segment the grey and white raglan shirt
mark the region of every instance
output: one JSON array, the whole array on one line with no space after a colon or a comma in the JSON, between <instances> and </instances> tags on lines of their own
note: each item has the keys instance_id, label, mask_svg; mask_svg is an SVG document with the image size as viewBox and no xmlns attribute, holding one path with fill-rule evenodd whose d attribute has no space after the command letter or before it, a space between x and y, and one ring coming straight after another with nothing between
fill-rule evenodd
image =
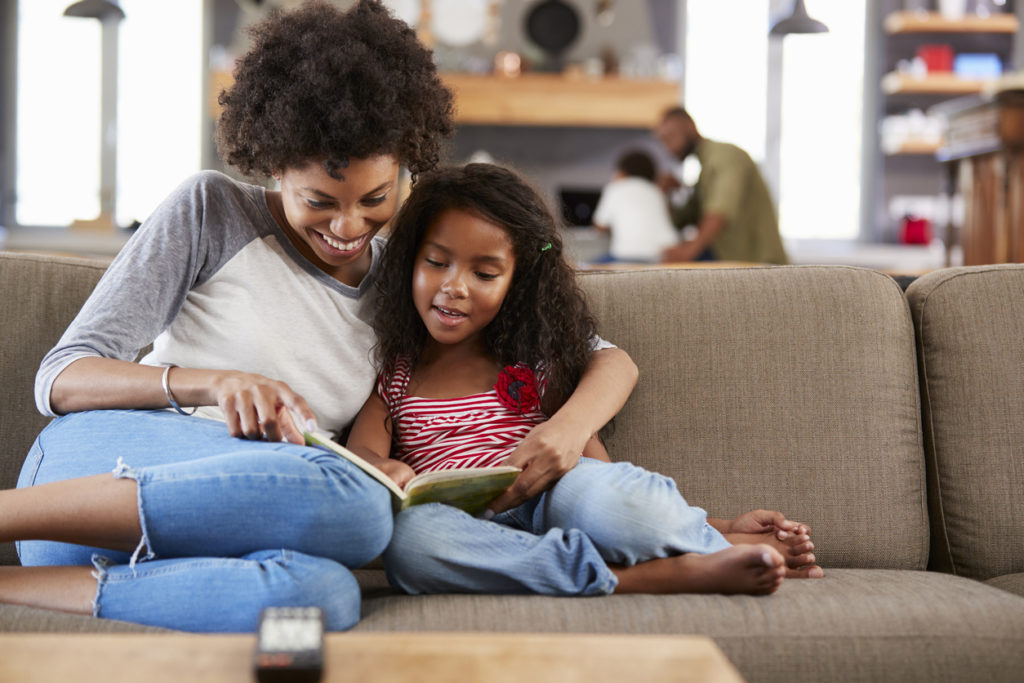
<instances>
[{"instance_id":1,"label":"grey and white raglan shirt","mask_svg":"<svg viewBox=\"0 0 1024 683\"><path fill-rule=\"evenodd\" d=\"M98 356L130 361L151 341L154 349L139 362L147 365L240 370L284 381L307 400L323 429L338 432L352 421L373 388L376 374L369 352L376 341L370 323L375 307L374 283L384 242L380 237L372 240L372 267L358 287L343 285L320 270L294 247L270 213L263 188L235 181L220 173L206 170L185 181L160 205L120 252L55 348L44 357L35 382L36 403L42 414L54 416L49 396L54 379L72 362L83 357ZM197 414L222 420L218 407L204 407Z\"/></svg>"}]
</instances>

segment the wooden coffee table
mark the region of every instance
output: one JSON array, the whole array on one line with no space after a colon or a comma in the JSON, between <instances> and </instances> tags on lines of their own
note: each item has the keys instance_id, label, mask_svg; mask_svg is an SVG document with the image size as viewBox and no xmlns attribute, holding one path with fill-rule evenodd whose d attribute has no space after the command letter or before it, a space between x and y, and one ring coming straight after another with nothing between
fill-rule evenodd
<instances>
[{"instance_id":1,"label":"wooden coffee table","mask_svg":"<svg viewBox=\"0 0 1024 683\"><path fill-rule=\"evenodd\" d=\"M708 637L696 636L467 633L437 633L358 632L326 635L324 682L434 683L442 681L542 683L551 682L691 681L733 683L743 678ZM255 635L123 634L0 634L0 681L64 681L85 680L124 681L212 683L253 681L252 659Z\"/></svg>"}]
</instances>

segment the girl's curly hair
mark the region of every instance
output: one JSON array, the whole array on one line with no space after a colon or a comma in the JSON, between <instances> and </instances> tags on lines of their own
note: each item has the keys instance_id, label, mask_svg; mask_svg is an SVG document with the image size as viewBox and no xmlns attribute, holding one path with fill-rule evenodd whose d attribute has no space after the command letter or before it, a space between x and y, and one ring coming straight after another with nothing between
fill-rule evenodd
<instances>
[{"instance_id":1,"label":"girl's curly hair","mask_svg":"<svg viewBox=\"0 0 1024 683\"><path fill-rule=\"evenodd\" d=\"M470 212L504 229L512 242L515 264L510 288L495 319L482 331L488 348L502 366L522 362L534 368L544 365L547 380L543 409L549 416L573 393L591 356L596 326L577 282L575 273L563 256L563 245L555 219L540 195L515 173L495 165L474 163L462 167L438 169L421 177L393 221L376 284L380 298L373 324L379 340L375 350L377 362L386 372L400 356L417 360L426 340L427 331L412 301L412 277L417 255L428 226L444 211L454 209Z\"/></svg>"},{"instance_id":2,"label":"girl's curly hair","mask_svg":"<svg viewBox=\"0 0 1024 683\"><path fill-rule=\"evenodd\" d=\"M346 13L323 1L310 2L291 12L276 12L250 29L254 47L236 64L233 85L218 96L223 109L218 125L217 142L221 157L248 176L270 175L285 168L302 166L312 160L322 160L328 173L335 177L351 158L361 159L380 154L393 155L415 175L434 167L440 159L442 138L453 135L452 96L440 81L430 51L419 43L412 29L394 17L376 0L362 0Z\"/></svg>"}]
</instances>

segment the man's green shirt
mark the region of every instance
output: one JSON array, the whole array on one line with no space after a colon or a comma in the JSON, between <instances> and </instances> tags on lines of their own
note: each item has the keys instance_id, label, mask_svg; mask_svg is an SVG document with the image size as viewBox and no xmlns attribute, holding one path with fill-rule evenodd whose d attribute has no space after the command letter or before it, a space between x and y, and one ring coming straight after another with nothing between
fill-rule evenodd
<instances>
[{"instance_id":1,"label":"man's green shirt","mask_svg":"<svg viewBox=\"0 0 1024 683\"><path fill-rule=\"evenodd\" d=\"M703 139L697 145L694 152L701 164L701 173L693 192L686 204L672 214L677 228L696 223L706 214L716 214L725 218L725 225L709 248L717 260L786 264L788 261L779 232L774 206L768 189L755 163L745 151L732 144Z\"/></svg>"}]
</instances>

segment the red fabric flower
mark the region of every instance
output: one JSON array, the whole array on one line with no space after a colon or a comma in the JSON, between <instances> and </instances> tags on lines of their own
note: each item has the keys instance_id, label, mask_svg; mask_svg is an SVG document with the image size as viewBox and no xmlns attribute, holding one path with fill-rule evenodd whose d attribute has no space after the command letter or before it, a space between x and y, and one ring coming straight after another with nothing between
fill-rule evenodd
<instances>
[{"instance_id":1,"label":"red fabric flower","mask_svg":"<svg viewBox=\"0 0 1024 683\"><path fill-rule=\"evenodd\" d=\"M495 385L495 389L499 400L505 407L520 414L535 410L539 407L539 398L536 380L533 372L530 368L520 365L509 365L502 370Z\"/></svg>"}]
</instances>

